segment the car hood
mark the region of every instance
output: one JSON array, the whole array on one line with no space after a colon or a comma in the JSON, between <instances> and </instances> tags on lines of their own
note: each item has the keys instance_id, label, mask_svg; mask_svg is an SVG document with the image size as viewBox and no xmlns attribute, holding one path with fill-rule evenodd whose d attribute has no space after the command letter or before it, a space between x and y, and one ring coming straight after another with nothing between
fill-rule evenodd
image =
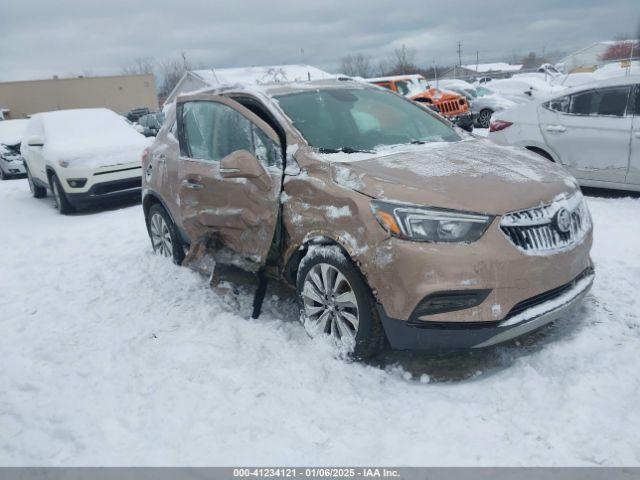
<instances>
[{"instance_id":1,"label":"car hood","mask_svg":"<svg viewBox=\"0 0 640 480\"><path fill-rule=\"evenodd\" d=\"M487 96L478 97L472 100L472 104L480 108L490 108L494 111L504 110L516 107L518 104L515 102L499 95L485 95Z\"/></svg>"},{"instance_id":2,"label":"car hood","mask_svg":"<svg viewBox=\"0 0 640 480\"><path fill-rule=\"evenodd\" d=\"M45 144L44 151L45 157L54 162L63 161L67 162L70 167L93 168L126 164L140 161L144 148L148 146L151 142L141 135L139 140L121 144L97 143L76 144L56 143Z\"/></svg>"},{"instance_id":3,"label":"car hood","mask_svg":"<svg viewBox=\"0 0 640 480\"><path fill-rule=\"evenodd\" d=\"M519 148L498 146L485 139L473 139L450 143L441 142L430 144L389 148L374 154L348 154L326 155L337 158L331 164L333 179L339 184L377 199L492 214L501 214L550 202L560 194L569 194L577 190L577 182L563 168L535 154Z\"/></svg>"}]
</instances>

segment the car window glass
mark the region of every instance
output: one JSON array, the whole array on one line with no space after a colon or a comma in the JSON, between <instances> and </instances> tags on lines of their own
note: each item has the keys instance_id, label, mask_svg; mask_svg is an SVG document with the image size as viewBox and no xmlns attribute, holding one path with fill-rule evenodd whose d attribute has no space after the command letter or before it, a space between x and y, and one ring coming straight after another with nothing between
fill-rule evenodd
<instances>
[{"instance_id":1,"label":"car window glass","mask_svg":"<svg viewBox=\"0 0 640 480\"><path fill-rule=\"evenodd\" d=\"M571 96L571 103L569 109L569 113L580 115L624 116L630 92L630 86L623 86L610 88L598 89L577 93Z\"/></svg>"},{"instance_id":2,"label":"car window glass","mask_svg":"<svg viewBox=\"0 0 640 480\"><path fill-rule=\"evenodd\" d=\"M223 104L217 104L217 114L215 134L213 145L213 156L214 160L218 161L235 151L240 150L246 150L253 153L254 150L253 145L252 126L251 122L235 110Z\"/></svg>"},{"instance_id":3,"label":"car window glass","mask_svg":"<svg viewBox=\"0 0 640 480\"><path fill-rule=\"evenodd\" d=\"M212 146L212 139L215 115L214 117L215 103L198 101L184 103L182 109L182 119L183 135L187 149L185 149L181 143L181 151L192 158L207 160L214 160L214 154Z\"/></svg>"},{"instance_id":4,"label":"car window glass","mask_svg":"<svg viewBox=\"0 0 640 480\"><path fill-rule=\"evenodd\" d=\"M410 90L408 82L404 81L396 81L396 87L399 93L403 95L405 95L409 94Z\"/></svg>"},{"instance_id":5,"label":"car window glass","mask_svg":"<svg viewBox=\"0 0 640 480\"><path fill-rule=\"evenodd\" d=\"M640 85L636 85L635 87L634 104L634 109L635 115L640 115Z\"/></svg>"},{"instance_id":6,"label":"car window glass","mask_svg":"<svg viewBox=\"0 0 640 480\"><path fill-rule=\"evenodd\" d=\"M371 150L382 145L404 144L412 142L445 141L456 141L461 139L456 132L445 123L434 117L412 102L387 92L375 89L328 89L317 91L282 95L277 97L279 104L311 146L330 150L349 148L361 150Z\"/></svg>"},{"instance_id":7,"label":"car window glass","mask_svg":"<svg viewBox=\"0 0 640 480\"><path fill-rule=\"evenodd\" d=\"M274 167L282 170L282 156L280 147L274 142L260 129L254 125L253 128L254 153L258 160L262 163L265 168Z\"/></svg>"},{"instance_id":8,"label":"car window glass","mask_svg":"<svg viewBox=\"0 0 640 480\"><path fill-rule=\"evenodd\" d=\"M549 101L549 102L545 103L546 107L552 110L563 113L569 113L569 107L571 100L569 96L564 96Z\"/></svg>"}]
</instances>

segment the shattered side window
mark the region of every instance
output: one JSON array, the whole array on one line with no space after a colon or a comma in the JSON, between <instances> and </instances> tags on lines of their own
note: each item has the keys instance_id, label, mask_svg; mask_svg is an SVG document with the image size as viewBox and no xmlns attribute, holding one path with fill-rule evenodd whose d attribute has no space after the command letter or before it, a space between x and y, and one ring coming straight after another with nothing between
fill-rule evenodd
<instances>
[{"instance_id":1,"label":"shattered side window","mask_svg":"<svg viewBox=\"0 0 640 480\"><path fill-rule=\"evenodd\" d=\"M214 148L214 158L219 161L226 156L238 150L246 150L253 153L253 143L252 126L251 122L232 108L222 104L217 104L219 109L217 118L213 150Z\"/></svg>"},{"instance_id":2,"label":"shattered side window","mask_svg":"<svg viewBox=\"0 0 640 480\"><path fill-rule=\"evenodd\" d=\"M212 138L215 118L214 111L216 105L211 102L198 101L185 103L182 108L182 123L184 131L184 137L188 148L187 150L189 157L204 160L214 160L212 145Z\"/></svg>"},{"instance_id":3,"label":"shattered side window","mask_svg":"<svg viewBox=\"0 0 640 480\"><path fill-rule=\"evenodd\" d=\"M254 133L254 153L256 157L262 163L265 168L274 167L282 170L282 156L280 147L274 142L260 129L254 125L253 129Z\"/></svg>"}]
</instances>

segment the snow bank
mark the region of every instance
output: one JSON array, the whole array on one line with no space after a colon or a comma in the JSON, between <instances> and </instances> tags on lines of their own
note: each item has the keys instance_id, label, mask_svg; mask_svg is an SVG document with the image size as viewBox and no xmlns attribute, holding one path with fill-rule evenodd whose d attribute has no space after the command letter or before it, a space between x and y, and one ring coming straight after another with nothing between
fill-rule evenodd
<instances>
[{"instance_id":1,"label":"snow bank","mask_svg":"<svg viewBox=\"0 0 640 480\"><path fill-rule=\"evenodd\" d=\"M638 199L588 199L596 228L593 254L597 272L596 282L583 307L572 317L515 344L447 358L389 352L377 360L381 367L335 360L326 344L310 340L297 320L292 298L272 282L262 318L249 320L252 298L241 281L239 295L219 296L208 287L207 279L152 254L139 206L67 217L54 214L51 199L33 200L25 181L0 182L0 215L3 219L3 245L7 253L0 263L0 353L0 465L229 465L238 464L389 465L640 465L640 418L639 317L640 251L636 243L640 232Z\"/></svg>"}]
</instances>

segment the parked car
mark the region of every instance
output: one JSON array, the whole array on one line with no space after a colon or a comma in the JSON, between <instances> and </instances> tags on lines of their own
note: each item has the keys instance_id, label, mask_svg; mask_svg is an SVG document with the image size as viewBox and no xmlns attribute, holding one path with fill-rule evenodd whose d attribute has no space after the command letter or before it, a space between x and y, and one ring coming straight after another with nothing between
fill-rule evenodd
<instances>
[{"instance_id":1,"label":"parked car","mask_svg":"<svg viewBox=\"0 0 640 480\"><path fill-rule=\"evenodd\" d=\"M460 127L468 131L473 130L473 118L465 97L453 92L445 92L439 89L431 87L422 75L402 75L400 76L390 76L366 79L366 82L377 85L398 93L414 101L435 107L440 114Z\"/></svg>"},{"instance_id":2,"label":"parked car","mask_svg":"<svg viewBox=\"0 0 640 480\"><path fill-rule=\"evenodd\" d=\"M522 149L505 148L457 130L439 116L396 94L360 83L336 80L243 87L239 85L179 96L152 146L143 154L143 209L153 250L182 265L210 265L209 260L237 265L261 275L278 276L296 287L303 324L311 336L329 336L342 349L358 359L375 354L387 340L396 349L483 347L511 339L567 315L588 291L594 276L589 255L592 231L588 210L575 181L564 169Z\"/></svg>"},{"instance_id":3,"label":"parked car","mask_svg":"<svg viewBox=\"0 0 640 480\"><path fill-rule=\"evenodd\" d=\"M164 120L164 113L160 112L155 112L143 116L138 119L138 123L142 128L142 133L147 137L155 137L160 129Z\"/></svg>"},{"instance_id":4,"label":"parked car","mask_svg":"<svg viewBox=\"0 0 640 480\"><path fill-rule=\"evenodd\" d=\"M562 94L533 102L528 105L497 114L491 125L489 138L498 143L525 147L565 167L585 186L640 190L640 76L614 78L565 90Z\"/></svg>"},{"instance_id":5,"label":"parked car","mask_svg":"<svg viewBox=\"0 0 640 480\"><path fill-rule=\"evenodd\" d=\"M535 99L539 99L561 91L565 88L558 85L554 85L534 76L524 76L526 77L493 80L490 84L491 90L500 94L504 97L518 104L526 104Z\"/></svg>"},{"instance_id":6,"label":"parked car","mask_svg":"<svg viewBox=\"0 0 640 480\"><path fill-rule=\"evenodd\" d=\"M500 111L517 106L515 102L509 100L487 88L482 86L475 86L462 80L440 80L438 86L456 93L465 96L469 104L474 120L475 126L482 128L489 128L491 118L494 112Z\"/></svg>"},{"instance_id":7,"label":"parked car","mask_svg":"<svg viewBox=\"0 0 640 480\"><path fill-rule=\"evenodd\" d=\"M17 119L15 120L3 120L0 124L0 179L4 180L13 177L26 175L26 171L20 151L20 145L22 136L28 120Z\"/></svg>"},{"instance_id":8,"label":"parked car","mask_svg":"<svg viewBox=\"0 0 640 480\"><path fill-rule=\"evenodd\" d=\"M24 132L21 151L25 161L30 188L34 197L39 198L46 196L48 188L52 192L57 209L64 214L88 205L140 194L141 182L141 154L149 142L132 128L122 117L106 108L65 110L34 114L31 118Z\"/></svg>"},{"instance_id":9,"label":"parked car","mask_svg":"<svg viewBox=\"0 0 640 480\"><path fill-rule=\"evenodd\" d=\"M133 123L137 123L139 118L150 113L150 111L148 107L140 107L142 108L137 108L133 109L125 114L126 118Z\"/></svg>"}]
</instances>

